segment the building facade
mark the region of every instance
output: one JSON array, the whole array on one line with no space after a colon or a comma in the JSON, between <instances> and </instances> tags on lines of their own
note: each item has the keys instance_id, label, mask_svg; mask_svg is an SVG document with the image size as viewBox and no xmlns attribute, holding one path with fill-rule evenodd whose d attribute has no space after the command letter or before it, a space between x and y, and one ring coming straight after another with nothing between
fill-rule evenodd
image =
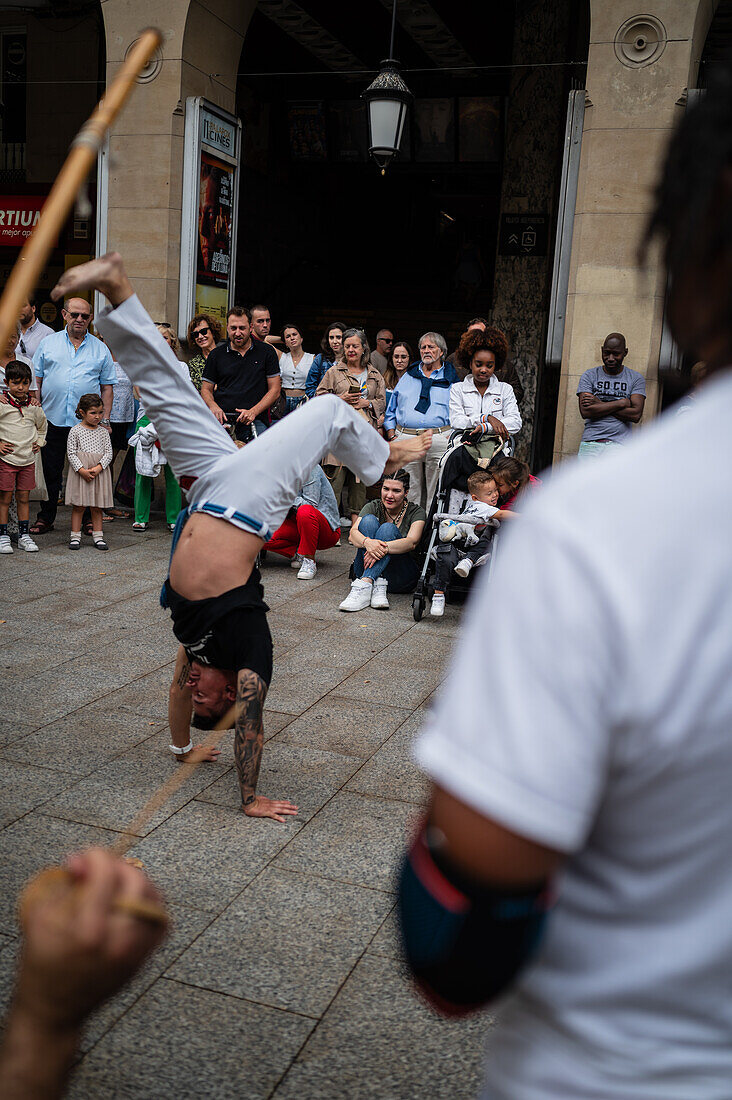
<instances>
[{"instance_id":1,"label":"building facade","mask_svg":"<svg viewBox=\"0 0 732 1100\"><path fill-rule=\"evenodd\" d=\"M452 346L470 315L486 316L506 330L525 389L521 451L537 469L576 452L582 428L574 392L581 373L599 361L599 347L608 331L624 331L631 351L627 363L647 376L649 414L657 410L666 288L655 256L639 274L635 255L670 132L699 80L705 51L725 38L727 0L654 0L650 14L623 0L523 0L490 17L470 2L399 2L396 52L416 98L402 155L382 179L366 155L365 119L359 97L386 52L391 7L387 0L365 0L358 5L267 0L37 0L20 10L0 6L3 105L0 166L7 219L29 222L58 170L71 140L144 26L158 25L165 39L110 136L102 191L90 185L91 214L82 205L67 226L38 295L43 300L60 270L102 247L119 249L146 306L156 320L185 323L179 300L186 220L184 205L185 123L190 97L200 97L243 121L235 279L237 299L267 301L277 323L302 323L313 351L321 328L333 318L363 324L371 337L384 324L412 342L426 328L443 328ZM21 238L0 228L0 271L8 273ZM574 104L575 130L567 136L569 104ZM54 323L53 306L44 300L45 318Z\"/></svg>"}]
</instances>

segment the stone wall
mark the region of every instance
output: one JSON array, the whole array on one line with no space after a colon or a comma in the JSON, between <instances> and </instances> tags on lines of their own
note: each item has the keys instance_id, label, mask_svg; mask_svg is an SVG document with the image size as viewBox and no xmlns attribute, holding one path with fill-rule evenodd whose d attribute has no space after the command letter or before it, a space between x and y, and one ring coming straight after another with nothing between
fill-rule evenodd
<instances>
[{"instance_id":1,"label":"stone wall","mask_svg":"<svg viewBox=\"0 0 732 1100\"><path fill-rule=\"evenodd\" d=\"M571 35L571 3L547 3L543 0L517 0L513 60L515 66L536 66L515 68L509 92L501 208L501 214L546 214L552 220L556 207L567 104L568 74L562 66L540 66L542 62L565 60ZM527 461L530 456L548 305L552 258L553 234L550 228L547 256L496 256L493 321L508 334L512 357L526 389L521 411L525 423L518 442L518 454Z\"/></svg>"}]
</instances>

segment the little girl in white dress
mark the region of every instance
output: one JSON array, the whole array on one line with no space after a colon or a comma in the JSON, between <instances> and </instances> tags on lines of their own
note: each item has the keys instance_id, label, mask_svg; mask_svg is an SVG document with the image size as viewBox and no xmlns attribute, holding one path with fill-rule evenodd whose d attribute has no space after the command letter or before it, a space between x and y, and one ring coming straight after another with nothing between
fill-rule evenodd
<instances>
[{"instance_id":1,"label":"little girl in white dress","mask_svg":"<svg viewBox=\"0 0 732 1100\"><path fill-rule=\"evenodd\" d=\"M82 518L85 508L89 507L91 512L93 541L96 548L105 551L109 549L103 537L102 509L112 507L113 495L110 465L113 459L113 453L110 435L106 428L99 425L104 414L101 399L98 394L85 394L80 399L75 413L82 423L71 428L68 438L67 451L70 466L66 488L65 502L72 505L71 531L69 548L76 551L80 548Z\"/></svg>"}]
</instances>

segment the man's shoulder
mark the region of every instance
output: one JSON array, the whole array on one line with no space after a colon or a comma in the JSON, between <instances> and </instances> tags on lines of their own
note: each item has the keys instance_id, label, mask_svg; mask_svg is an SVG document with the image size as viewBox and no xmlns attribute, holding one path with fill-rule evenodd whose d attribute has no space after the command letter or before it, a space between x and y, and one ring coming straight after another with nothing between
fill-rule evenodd
<instances>
[{"instance_id":1,"label":"man's shoulder","mask_svg":"<svg viewBox=\"0 0 732 1100\"><path fill-rule=\"evenodd\" d=\"M597 381L598 373L602 368L596 365L595 366L585 369L580 377L577 388L577 392L587 392L587 387L591 387Z\"/></svg>"}]
</instances>

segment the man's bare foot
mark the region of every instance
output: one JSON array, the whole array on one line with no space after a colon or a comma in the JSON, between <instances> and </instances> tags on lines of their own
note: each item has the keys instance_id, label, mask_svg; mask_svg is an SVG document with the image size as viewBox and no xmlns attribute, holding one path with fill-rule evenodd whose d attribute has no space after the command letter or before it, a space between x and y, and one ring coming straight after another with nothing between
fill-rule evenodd
<instances>
[{"instance_id":1,"label":"man's bare foot","mask_svg":"<svg viewBox=\"0 0 732 1100\"><path fill-rule=\"evenodd\" d=\"M432 431L428 430L417 436L403 437L394 440L389 443L390 455L384 469L385 476L395 472L410 462L421 459L429 450L432 440Z\"/></svg>"},{"instance_id":2,"label":"man's bare foot","mask_svg":"<svg viewBox=\"0 0 732 1100\"><path fill-rule=\"evenodd\" d=\"M296 815L299 807L286 800L274 800L261 796L255 796L254 801L242 806L243 812L249 817L270 818L283 823L286 816Z\"/></svg>"},{"instance_id":3,"label":"man's bare foot","mask_svg":"<svg viewBox=\"0 0 732 1100\"><path fill-rule=\"evenodd\" d=\"M55 301L73 296L82 291L94 289L105 295L113 306L117 306L133 295L134 291L124 269L122 258L117 252L111 252L101 257L67 270L61 277L51 292L51 298Z\"/></svg>"}]
</instances>

